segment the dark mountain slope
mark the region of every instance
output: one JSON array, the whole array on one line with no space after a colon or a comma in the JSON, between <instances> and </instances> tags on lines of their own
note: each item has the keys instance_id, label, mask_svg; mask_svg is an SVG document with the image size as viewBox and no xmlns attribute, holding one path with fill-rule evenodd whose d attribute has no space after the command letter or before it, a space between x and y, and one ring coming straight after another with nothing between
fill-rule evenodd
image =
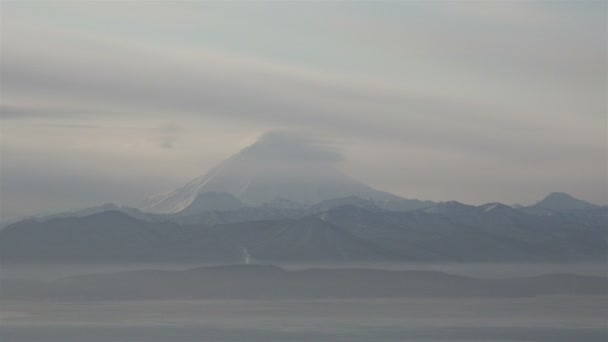
<instances>
[{"instance_id":1,"label":"dark mountain slope","mask_svg":"<svg viewBox=\"0 0 608 342\"><path fill-rule=\"evenodd\" d=\"M608 208L597 208L544 215L529 215L509 207L495 203L477 207L451 203L440 207L407 212L372 211L356 206L343 206L324 212L293 218L266 220L214 225L192 225L167 222L149 222L133 218L121 212L111 211L84 217L59 218L41 222L28 220L11 225L0 231L0 258L2 262L21 261L73 261L176 261L180 260L243 261L246 253L255 259L270 261L306 261L314 260L337 261L387 260L446 261L578 261L605 260L608 255ZM213 212L218 216L229 212Z\"/></svg>"},{"instance_id":2,"label":"dark mountain slope","mask_svg":"<svg viewBox=\"0 0 608 342\"><path fill-rule=\"evenodd\" d=\"M108 211L84 217L59 218L41 222L33 220L24 221L8 226L0 232L0 258L3 262L15 260L24 261L80 261L84 262L93 261L120 261L124 260L143 261L173 259L181 257L174 254L178 246L183 243L186 238L183 229L175 223L156 223L139 220L118 211Z\"/></svg>"}]
</instances>

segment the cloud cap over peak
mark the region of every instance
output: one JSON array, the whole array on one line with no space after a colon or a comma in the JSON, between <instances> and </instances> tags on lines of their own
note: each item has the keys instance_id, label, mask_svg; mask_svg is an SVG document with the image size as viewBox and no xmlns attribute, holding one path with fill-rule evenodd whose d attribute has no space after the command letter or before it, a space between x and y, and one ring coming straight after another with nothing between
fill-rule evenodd
<instances>
[{"instance_id":1,"label":"cloud cap over peak","mask_svg":"<svg viewBox=\"0 0 608 342\"><path fill-rule=\"evenodd\" d=\"M300 134L291 132L274 130L264 134L254 143L250 146L243 149L239 154L242 157L258 161L277 162L302 162L325 163L334 163L343 160L342 154L327 142L310 138Z\"/></svg>"}]
</instances>

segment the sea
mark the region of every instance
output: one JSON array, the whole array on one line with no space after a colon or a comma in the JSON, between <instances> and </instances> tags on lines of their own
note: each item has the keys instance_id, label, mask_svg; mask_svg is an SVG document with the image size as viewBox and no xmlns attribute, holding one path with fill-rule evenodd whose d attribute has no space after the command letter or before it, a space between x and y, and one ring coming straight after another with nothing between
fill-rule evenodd
<instances>
[{"instance_id":1,"label":"sea","mask_svg":"<svg viewBox=\"0 0 608 342\"><path fill-rule=\"evenodd\" d=\"M419 298L304 300L187 300L76 302L4 300L0 301L0 342L225 342L279 342L299 341L330 342L347 341L360 342L435 341L454 342L471 341L608 342L608 296L549 295L524 298ZM594 274L605 272L604 265L540 265L515 267L517 265L442 265L393 265L386 268L443 270L452 273L483 276L522 276L556 272Z\"/></svg>"}]
</instances>

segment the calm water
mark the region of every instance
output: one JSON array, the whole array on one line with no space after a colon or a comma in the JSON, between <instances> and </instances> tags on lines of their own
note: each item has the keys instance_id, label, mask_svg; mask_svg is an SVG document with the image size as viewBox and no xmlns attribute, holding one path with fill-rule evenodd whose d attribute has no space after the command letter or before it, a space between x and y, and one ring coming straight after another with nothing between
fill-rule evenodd
<instances>
[{"instance_id":1,"label":"calm water","mask_svg":"<svg viewBox=\"0 0 608 342\"><path fill-rule=\"evenodd\" d=\"M211 342L331 341L535 341L558 342L562 341L591 342L608 342L608 296L549 296L536 298L514 299L400 299L293 301L160 301L69 303L0 301L0 342L158 342L207 341Z\"/></svg>"}]
</instances>

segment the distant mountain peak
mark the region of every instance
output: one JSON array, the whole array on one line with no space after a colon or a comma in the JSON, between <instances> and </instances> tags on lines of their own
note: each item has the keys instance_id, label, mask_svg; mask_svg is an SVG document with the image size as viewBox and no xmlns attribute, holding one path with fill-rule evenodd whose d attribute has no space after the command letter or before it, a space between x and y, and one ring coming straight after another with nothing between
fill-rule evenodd
<instances>
[{"instance_id":1,"label":"distant mountain peak","mask_svg":"<svg viewBox=\"0 0 608 342\"><path fill-rule=\"evenodd\" d=\"M445 214L462 213L466 213L476 211L477 207L470 205L465 204L457 201L447 201L438 203L433 206L424 209L425 212L435 214Z\"/></svg>"},{"instance_id":2,"label":"distant mountain peak","mask_svg":"<svg viewBox=\"0 0 608 342\"><path fill-rule=\"evenodd\" d=\"M133 222L137 221L137 219L119 210L109 210L81 217L81 219L86 220L97 220L112 221L129 222Z\"/></svg>"},{"instance_id":3,"label":"distant mountain peak","mask_svg":"<svg viewBox=\"0 0 608 342\"><path fill-rule=\"evenodd\" d=\"M480 208L485 212L490 213L488 212L506 211L510 211L514 210L513 207L497 202L493 202L491 203L487 203L478 207Z\"/></svg>"},{"instance_id":4,"label":"distant mountain peak","mask_svg":"<svg viewBox=\"0 0 608 342\"><path fill-rule=\"evenodd\" d=\"M316 212L322 212L341 207L345 206L349 206L362 208L371 211L377 211L382 210L373 201L362 198L354 195L344 197L329 199L321 202L311 207L311 211Z\"/></svg>"},{"instance_id":5,"label":"distant mountain peak","mask_svg":"<svg viewBox=\"0 0 608 342\"><path fill-rule=\"evenodd\" d=\"M598 206L583 200L578 199L566 193L562 192L552 192L542 200L531 207L538 208L547 209L559 211L560 210L571 210L590 209L595 208Z\"/></svg>"},{"instance_id":6,"label":"distant mountain peak","mask_svg":"<svg viewBox=\"0 0 608 342\"><path fill-rule=\"evenodd\" d=\"M544 200L557 199L576 200L576 198L564 192L551 192L551 193L547 195L544 199Z\"/></svg>"}]
</instances>

